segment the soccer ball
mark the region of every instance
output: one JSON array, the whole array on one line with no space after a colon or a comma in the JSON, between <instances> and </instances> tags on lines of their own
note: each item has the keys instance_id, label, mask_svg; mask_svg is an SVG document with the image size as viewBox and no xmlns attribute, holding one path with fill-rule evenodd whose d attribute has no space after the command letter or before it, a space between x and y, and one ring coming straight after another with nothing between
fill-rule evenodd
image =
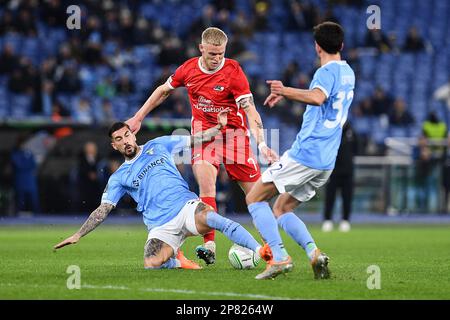
<instances>
[{"instance_id":1,"label":"soccer ball","mask_svg":"<svg viewBox=\"0 0 450 320\"><path fill-rule=\"evenodd\" d=\"M260 257L251 250L241 246L234 244L229 250L228 256L231 264L235 269L252 269L256 267L260 261Z\"/></svg>"}]
</instances>

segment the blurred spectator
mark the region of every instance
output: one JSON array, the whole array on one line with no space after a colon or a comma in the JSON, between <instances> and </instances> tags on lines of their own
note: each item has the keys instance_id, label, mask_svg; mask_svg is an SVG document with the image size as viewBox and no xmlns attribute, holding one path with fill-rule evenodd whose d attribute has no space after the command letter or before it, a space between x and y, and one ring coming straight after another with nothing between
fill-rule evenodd
<instances>
[{"instance_id":1,"label":"blurred spectator","mask_svg":"<svg viewBox=\"0 0 450 320\"><path fill-rule=\"evenodd\" d=\"M16 30L26 36L31 37L36 35L37 33L35 16L28 10L26 9L20 9L17 17L15 20Z\"/></svg>"},{"instance_id":2,"label":"blurred spectator","mask_svg":"<svg viewBox=\"0 0 450 320\"><path fill-rule=\"evenodd\" d=\"M123 161L123 159L118 157L114 155L109 157L105 160L100 161L99 164L101 174L100 179L101 184L102 188L105 188L110 177L121 165Z\"/></svg>"},{"instance_id":3,"label":"blurred spectator","mask_svg":"<svg viewBox=\"0 0 450 320\"><path fill-rule=\"evenodd\" d=\"M217 15L216 20L215 26L219 28L225 32L225 33L230 34L231 30L230 12L229 11L225 9L220 9L222 10L219 10Z\"/></svg>"},{"instance_id":4,"label":"blurred spectator","mask_svg":"<svg viewBox=\"0 0 450 320\"><path fill-rule=\"evenodd\" d=\"M406 105L403 99L399 98L395 100L394 104L393 109L389 115L389 123L390 125L399 126L408 126L414 123L414 119L410 113L406 108Z\"/></svg>"},{"instance_id":5,"label":"blurred spectator","mask_svg":"<svg viewBox=\"0 0 450 320\"><path fill-rule=\"evenodd\" d=\"M435 111L431 111L428 115L422 126L423 135L427 138L429 142L437 144L438 145L431 145L430 149L432 153L432 157L435 159L442 158L445 151L445 146L439 144L446 138L447 134L447 126L444 122L439 119Z\"/></svg>"},{"instance_id":6,"label":"blurred spectator","mask_svg":"<svg viewBox=\"0 0 450 320\"><path fill-rule=\"evenodd\" d=\"M23 137L19 137L16 146L11 155L11 159L14 176L14 186L16 197L16 212L23 212L29 209L35 213L40 212L39 205L38 184L37 183L36 173L37 165L33 154L29 151L25 149L24 145L26 141Z\"/></svg>"},{"instance_id":7,"label":"blurred spectator","mask_svg":"<svg viewBox=\"0 0 450 320\"><path fill-rule=\"evenodd\" d=\"M445 153L444 151L442 162L442 178L443 176L442 182L444 190L443 191L443 197L442 212L448 214L449 210L450 202L449 204L450 182L450 133L447 137L446 144Z\"/></svg>"},{"instance_id":8,"label":"blurred spectator","mask_svg":"<svg viewBox=\"0 0 450 320\"><path fill-rule=\"evenodd\" d=\"M53 27L66 27L66 22L67 16L66 9L67 7L63 4L61 0L51 0L47 1L43 1L40 5L39 10L40 8L40 15L42 19L48 26Z\"/></svg>"},{"instance_id":9,"label":"blurred spectator","mask_svg":"<svg viewBox=\"0 0 450 320\"><path fill-rule=\"evenodd\" d=\"M431 151L428 145L428 141L425 137L421 136L418 141L418 145L413 149L413 158L415 162L415 202L416 200L415 206L419 210L425 212L430 209L430 198L435 196L434 194L436 190L436 178L432 175L434 165Z\"/></svg>"},{"instance_id":10,"label":"blurred spectator","mask_svg":"<svg viewBox=\"0 0 450 320\"><path fill-rule=\"evenodd\" d=\"M58 122L65 119L69 119L71 116L70 112L58 101L57 100L52 103L51 116L51 118L53 122Z\"/></svg>"},{"instance_id":11,"label":"blurred spectator","mask_svg":"<svg viewBox=\"0 0 450 320\"><path fill-rule=\"evenodd\" d=\"M9 10L5 10L1 16L0 14L0 36L2 36L6 34L15 32L17 31L15 27L14 18L14 17L13 13Z\"/></svg>"},{"instance_id":12,"label":"blurred spectator","mask_svg":"<svg viewBox=\"0 0 450 320\"><path fill-rule=\"evenodd\" d=\"M105 60L102 54L102 47L98 39L96 39L92 41L89 41L85 47L83 54L83 61L90 65L94 66L97 65L101 64L105 62Z\"/></svg>"},{"instance_id":13,"label":"blurred spectator","mask_svg":"<svg viewBox=\"0 0 450 320\"><path fill-rule=\"evenodd\" d=\"M81 97L75 104L72 116L75 121L86 124L90 124L93 123L94 119L93 112L90 101L87 98Z\"/></svg>"},{"instance_id":14,"label":"blurred spectator","mask_svg":"<svg viewBox=\"0 0 450 320\"><path fill-rule=\"evenodd\" d=\"M372 100L370 98L366 98L362 100L355 109L355 113L357 116L361 116L368 117L374 115L374 112L372 104Z\"/></svg>"},{"instance_id":15,"label":"blurred spectator","mask_svg":"<svg viewBox=\"0 0 450 320\"><path fill-rule=\"evenodd\" d=\"M266 31L268 27L268 17L270 4L268 1L264 0L257 0L256 2L255 0L254 10L253 27L255 31L260 31L258 32Z\"/></svg>"},{"instance_id":16,"label":"blurred spectator","mask_svg":"<svg viewBox=\"0 0 450 320\"><path fill-rule=\"evenodd\" d=\"M80 92L81 88L81 80L79 74L77 70L77 66L73 63L69 63L63 68L58 71L56 77L56 91L66 94L76 94Z\"/></svg>"},{"instance_id":17,"label":"blurred spectator","mask_svg":"<svg viewBox=\"0 0 450 320\"><path fill-rule=\"evenodd\" d=\"M171 113L171 117L173 118L180 119L189 119L190 117L190 110L189 106L185 106L187 105L181 100L179 99L178 98L173 106L173 109Z\"/></svg>"},{"instance_id":18,"label":"blurred spectator","mask_svg":"<svg viewBox=\"0 0 450 320\"><path fill-rule=\"evenodd\" d=\"M123 49L119 48L118 46L115 50L114 54L107 57L108 62L111 67L117 70L119 70L124 67L134 66L136 62L136 60L134 56L133 55L131 48Z\"/></svg>"},{"instance_id":19,"label":"blurred spectator","mask_svg":"<svg viewBox=\"0 0 450 320\"><path fill-rule=\"evenodd\" d=\"M52 98L54 89L54 85L53 82L49 81L44 81L42 85L42 90L41 95L42 103L41 101L42 107L42 115L46 116L47 117L51 117L52 113Z\"/></svg>"},{"instance_id":20,"label":"blurred spectator","mask_svg":"<svg viewBox=\"0 0 450 320\"><path fill-rule=\"evenodd\" d=\"M105 100L102 100L100 113L97 118L96 121L104 124L111 124L116 121L117 121L117 118L114 113L111 101L107 99L103 99Z\"/></svg>"},{"instance_id":21,"label":"blurred spectator","mask_svg":"<svg viewBox=\"0 0 450 320\"><path fill-rule=\"evenodd\" d=\"M115 97L116 93L116 88L111 78L111 76L107 76L107 77L101 80L97 85L95 89L97 96L104 99L111 99Z\"/></svg>"},{"instance_id":22,"label":"blurred spectator","mask_svg":"<svg viewBox=\"0 0 450 320\"><path fill-rule=\"evenodd\" d=\"M322 231L327 232L331 231L333 228L333 218L332 220L333 211L338 189L340 189L342 200L342 213L339 231L346 232L350 231L350 219L353 195L354 175L354 163L353 158L357 150L357 139L354 131L348 121L343 128L341 143L337 156L335 168L326 186L326 194L323 218Z\"/></svg>"},{"instance_id":23,"label":"blurred spectator","mask_svg":"<svg viewBox=\"0 0 450 320\"><path fill-rule=\"evenodd\" d=\"M287 64L287 65L283 72L282 78L282 82L287 86L288 86L292 87L297 86L296 79L300 70L299 66L297 61L292 61Z\"/></svg>"},{"instance_id":24,"label":"blurred spectator","mask_svg":"<svg viewBox=\"0 0 450 320\"><path fill-rule=\"evenodd\" d=\"M234 19L231 23L231 31L233 35L240 35L243 37L248 38L252 36L253 34L253 27L249 22L249 18L244 11L240 10L241 11L238 11Z\"/></svg>"},{"instance_id":25,"label":"blurred spectator","mask_svg":"<svg viewBox=\"0 0 450 320\"><path fill-rule=\"evenodd\" d=\"M356 78L359 78L359 76L361 72L361 63L358 49L354 48L350 48L348 51L347 56L347 63L351 66L355 73Z\"/></svg>"},{"instance_id":26,"label":"blurred spectator","mask_svg":"<svg viewBox=\"0 0 450 320\"><path fill-rule=\"evenodd\" d=\"M450 111L450 80L449 82L441 86L435 91L433 95L434 99L444 101L446 104L449 111Z\"/></svg>"},{"instance_id":27,"label":"blurred spectator","mask_svg":"<svg viewBox=\"0 0 450 320\"><path fill-rule=\"evenodd\" d=\"M10 44L5 44L1 55L0 56L0 75L7 75L12 74L12 72L18 68L19 63L19 59L15 54L14 47Z\"/></svg>"},{"instance_id":28,"label":"blurred spectator","mask_svg":"<svg viewBox=\"0 0 450 320\"><path fill-rule=\"evenodd\" d=\"M215 24L216 8L210 4L206 4L202 10L202 15L196 20L192 23L189 29L189 34L188 38L190 41L201 42L196 39L200 39L202 31L209 27L214 26Z\"/></svg>"},{"instance_id":29,"label":"blurred spectator","mask_svg":"<svg viewBox=\"0 0 450 320\"><path fill-rule=\"evenodd\" d=\"M297 31L310 31L314 26L318 24L320 19L318 10L314 5L309 2L303 2L296 0L288 0L290 6L289 15L286 26L288 30Z\"/></svg>"},{"instance_id":30,"label":"blurred spectator","mask_svg":"<svg viewBox=\"0 0 450 320\"><path fill-rule=\"evenodd\" d=\"M121 75L118 82L116 86L117 89L117 93L120 95L129 95L134 93L135 92L135 88L134 84L127 75Z\"/></svg>"},{"instance_id":31,"label":"blurred spectator","mask_svg":"<svg viewBox=\"0 0 450 320\"><path fill-rule=\"evenodd\" d=\"M257 60L257 56L246 48L245 41L243 40L241 35L237 34L235 34L229 41L227 52L227 54L231 59L235 59L236 60L241 64L246 62L250 60L256 61Z\"/></svg>"},{"instance_id":32,"label":"blurred spectator","mask_svg":"<svg viewBox=\"0 0 450 320\"><path fill-rule=\"evenodd\" d=\"M158 62L162 67L166 66L179 65L185 61L186 57L185 57L181 42L176 36L171 36L162 43L162 47L160 52L158 56Z\"/></svg>"},{"instance_id":33,"label":"blurred spectator","mask_svg":"<svg viewBox=\"0 0 450 320\"><path fill-rule=\"evenodd\" d=\"M150 23L146 18L140 17L137 21L135 25L135 28L133 32L134 44L137 45L146 45L157 42L157 40L153 35L153 30L157 27Z\"/></svg>"},{"instance_id":34,"label":"blurred spectator","mask_svg":"<svg viewBox=\"0 0 450 320\"><path fill-rule=\"evenodd\" d=\"M213 0L212 3L215 7L219 11L224 9L230 12L235 10L235 1L233 0Z\"/></svg>"},{"instance_id":35,"label":"blurred spectator","mask_svg":"<svg viewBox=\"0 0 450 320\"><path fill-rule=\"evenodd\" d=\"M120 13L120 26L121 38L121 42L125 47L129 47L133 46L134 42L134 40L133 35L135 26L134 25L134 18L132 12L127 9L122 9Z\"/></svg>"},{"instance_id":36,"label":"blurred spectator","mask_svg":"<svg viewBox=\"0 0 450 320\"><path fill-rule=\"evenodd\" d=\"M382 87L378 86L377 86L371 99L371 103L372 107L373 115L379 116L384 114L385 115L391 113L393 105L393 99Z\"/></svg>"},{"instance_id":37,"label":"blurred spectator","mask_svg":"<svg viewBox=\"0 0 450 320\"><path fill-rule=\"evenodd\" d=\"M378 49L381 52L387 52L391 50L392 49L392 45L390 41L386 35L379 29L369 29L367 32L364 43L364 46Z\"/></svg>"},{"instance_id":38,"label":"blurred spectator","mask_svg":"<svg viewBox=\"0 0 450 320\"><path fill-rule=\"evenodd\" d=\"M79 159L78 168L79 186L80 196L79 209L84 212L91 212L99 205L98 200L101 195L101 191L100 179L98 175L99 163L97 146L93 141L87 141L84 145L82 153Z\"/></svg>"},{"instance_id":39,"label":"blurred spectator","mask_svg":"<svg viewBox=\"0 0 450 320\"><path fill-rule=\"evenodd\" d=\"M417 28L413 27L411 27L408 32L403 48L403 51L410 52L416 52L421 51L425 49L425 45L423 40L419 34Z\"/></svg>"}]
</instances>

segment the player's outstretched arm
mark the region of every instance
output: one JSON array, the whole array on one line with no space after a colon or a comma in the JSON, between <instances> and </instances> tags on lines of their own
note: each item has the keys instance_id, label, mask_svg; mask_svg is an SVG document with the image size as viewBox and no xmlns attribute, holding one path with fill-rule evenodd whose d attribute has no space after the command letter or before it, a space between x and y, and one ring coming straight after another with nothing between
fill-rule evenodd
<instances>
[{"instance_id":1,"label":"player's outstretched arm","mask_svg":"<svg viewBox=\"0 0 450 320\"><path fill-rule=\"evenodd\" d=\"M163 102L169 95L174 90L165 83L155 89L155 90L146 101L142 107L138 110L134 116L125 122L130 126L132 132L135 134L140 130L141 124L143 120L147 115L149 113Z\"/></svg>"},{"instance_id":2,"label":"player's outstretched arm","mask_svg":"<svg viewBox=\"0 0 450 320\"><path fill-rule=\"evenodd\" d=\"M191 135L191 146L193 146L197 144L200 144L211 141L214 137L220 133L221 129L227 125L227 116L230 111L230 109L225 109L218 113L217 118L218 124L215 126L206 130L199 132L194 135Z\"/></svg>"},{"instance_id":3,"label":"player's outstretched arm","mask_svg":"<svg viewBox=\"0 0 450 320\"><path fill-rule=\"evenodd\" d=\"M252 96L245 98L238 101L239 107L243 109L246 113L252 135L254 136L259 150L270 164L280 159L276 152L275 152L266 145L264 135L264 130L261 118L255 106L254 101Z\"/></svg>"},{"instance_id":4,"label":"player's outstretched arm","mask_svg":"<svg viewBox=\"0 0 450 320\"><path fill-rule=\"evenodd\" d=\"M271 108L277 103L284 97L292 100L316 106L319 106L323 104L327 98L324 92L317 88L310 90L299 89L290 87L285 87L281 81L277 80L270 80L266 81L270 86L271 94L265 99L264 105L268 104Z\"/></svg>"},{"instance_id":5,"label":"player's outstretched arm","mask_svg":"<svg viewBox=\"0 0 450 320\"><path fill-rule=\"evenodd\" d=\"M79 230L73 235L61 242L54 246L54 250L64 247L64 246L77 243L79 239L93 230L100 224L102 223L114 207L112 204L103 203L95 210L94 210Z\"/></svg>"}]
</instances>

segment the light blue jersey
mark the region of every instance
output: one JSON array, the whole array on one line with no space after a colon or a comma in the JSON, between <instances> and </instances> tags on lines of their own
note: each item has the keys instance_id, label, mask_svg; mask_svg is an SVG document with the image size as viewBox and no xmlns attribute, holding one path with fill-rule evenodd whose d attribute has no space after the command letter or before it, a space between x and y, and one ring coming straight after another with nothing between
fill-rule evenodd
<instances>
[{"instance_id":1,"label":"light blue jersey","mask_svg":"<svg viewBox=\"0 0 450 320\"><path fill-rule=\"evenodd\" d=\"M349 65L344 61L330 61L317 70L310 85L310 89L318 88L325 94L327 98L321 106L316 106L308 105L303 116L303 121L301 129L288 153L291 158L308 167L319 170L329 170L334 169L337 153L340 145L342 133L342 128L347 119L349 110L353 97L353 92L355 85L355 76L353 71Z\"/></svg>"},{"instance_id":2,"label":"light blue jersey","mask_svg":"<svg viewBox=\"0 0 450 320\"><path fill-rule=\"evenodd\" d=\"M139 152L132 160L126 161L119 168L109 179L108 184L103 194L101 202L116 205L123 195L127 193L137 202L137 210L143 214L143 220L149 230L155 227L165 224L176 216L187 202L187 201L199 198L196 194L190 191L186 182L182 177L175 164L172 155L190 146L190 136L164 136L149 141L142 147Z\"/></svg>"}]
</instances>

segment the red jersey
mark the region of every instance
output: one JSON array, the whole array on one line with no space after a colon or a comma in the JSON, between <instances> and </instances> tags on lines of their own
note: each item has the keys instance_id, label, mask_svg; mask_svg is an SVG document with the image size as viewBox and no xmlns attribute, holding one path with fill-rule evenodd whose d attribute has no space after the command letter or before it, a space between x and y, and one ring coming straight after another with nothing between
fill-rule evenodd
<instances>
[{"instance_id":1,"label":"red jersey","mask_svg":"<svg viewBox=\"0 0 450 320\"><path fill-rule=\"evenodd\" d=\"M196 57L188 60L178 68L172 76L166 82L172 89L183 86L187 88L193 116L192 134L212 127L217 125L217 114L228 107L231 111L228 115L228 125L222 130L231 129L240 129L247 130L247 122L245 112L237 106L237 102L243 98L252 96L248 81L242 69L237 61L224 58L220 66L214 71L207 70L200 65L200 57Z\"/></svg>"}]
</instances>

